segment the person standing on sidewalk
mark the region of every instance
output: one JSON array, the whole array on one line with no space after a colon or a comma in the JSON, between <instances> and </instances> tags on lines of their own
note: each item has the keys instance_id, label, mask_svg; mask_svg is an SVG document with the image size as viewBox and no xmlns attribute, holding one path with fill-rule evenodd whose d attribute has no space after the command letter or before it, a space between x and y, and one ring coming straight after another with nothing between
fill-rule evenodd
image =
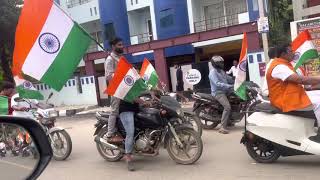
<instances>
[{"instance_id":1,"label":"person standing on sidewalk","mask_svg":"<svg viewBox=\"0 0 320 180\"><path fill-rule=\"evenodd\" d=\"M115 38L109 42L112 49L112 51L105 61L105 75L107 83L108 84L110 83L109 82L113 77L117 67L120 58L123 54L124 50L122 49L124 48L123 43L121 38L115 37L117 38ZM116 135L116 120L119 113L119 107L120 101L119 99L115 97L111 97L110 105L111 107L111 113L108 120L108 131L107 136L108 140L106 140L110 143L114 143L117 142L122 141L122 138Z\"/></svg>"}]
</instances>

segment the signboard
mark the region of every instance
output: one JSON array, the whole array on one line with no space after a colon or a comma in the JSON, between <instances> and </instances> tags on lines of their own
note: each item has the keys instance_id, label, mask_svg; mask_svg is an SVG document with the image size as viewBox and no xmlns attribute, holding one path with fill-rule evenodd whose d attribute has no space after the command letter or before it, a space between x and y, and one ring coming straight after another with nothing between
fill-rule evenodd
<instances>
[{"instance_id":1,"label":"signboard","mask_svg":"<svg viewBox=\"0 0 320 180\"><path fill-rule=\"evenodd\" d=\"M266 70L266 63L259 63L259 69L260 75L261 77L265 76Z\"/></svg>"},{"instance_id":2,"label":"signboard","mask_svg":"<svg viewBox=\"0 0 320 180\"><path fill-rule=\"evenodd\" d=\"M320 18L316 18L318 19L314 19L306 20L301 22L297 22L297 32L299 33L305 30L308 30L312 38L312 41L319 53L320 53ZM319 67L320 63L319 60L316 60L305 66L306 70L308 76L319 76L320 74Z\"/></svg>"},{"instance_id":3,"label":"signboard","mask_svg":"<svg viewBox=\"0 0 320 180\"><path fill-rule=\"evenodd\" d=\"M187 71L185 78L186 82L191 85L195 85L199 83L201 80L201 73L196 69L191 69Z\"/></svg>"},{"instance_id":4,"label":"signboard","mask_svg":"<svg viewBox=\"0 0 320 180\"><path fill-rule=\"evenodd\" d=\"M258 20L258 32L261 33L265 33L269 32L269 26L268 17L260 17Z\"/></svg>"}]
</instances>

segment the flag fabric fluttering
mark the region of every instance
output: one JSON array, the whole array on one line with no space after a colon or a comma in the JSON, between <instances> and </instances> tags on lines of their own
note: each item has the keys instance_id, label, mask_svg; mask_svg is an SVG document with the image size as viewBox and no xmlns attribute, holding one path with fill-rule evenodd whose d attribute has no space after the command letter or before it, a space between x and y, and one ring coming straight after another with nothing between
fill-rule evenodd
<instances>
[{"instance_id":1,"label":"flag fabric fluttering","mask_svg":"<svg viewBox=\"0 0 320 180\"><path fill-rule=\"evenodd\" d=\"M147 86L146 84L139 74L127 60L123 57L120 58L120 59L114 75L110 82L110 83L105 92L107 94L118 98L124 100L128 102L132 102L145 91L147 90Z\"/></svg>"},{"instance_id":2,"label":"flag fabric fluttering","mask_svg":"<svg viewBox=\"0 0 320 180\"><path fill-rule=\"evenodd\" d=\"M140 71L140 75L145 81L149 88L157 87L159 79L159 78L155 69L148 59L146 57L143 62L142 67Z\"/></svg>"},{"instance_id":3,"label":"flag fabric fluttering","mask_svg":"<svg viewBox=\"0 0 320 180\"><path fill-rule=\"evenodd\" d=\"M89 46L92 38L76 23L66 14L51 0L30 0L24 1L24 5L21 13L16 31L15 42L15 46L13 60L13 74L18 74L22 71L23 73L32 77L50 86L55 90L60 91L67 81L72 75Z\"/></svg>"},{"instance_id":4,"label":"flag fabric fluttering","mask_svg":"<svg viewBox=\"0 0 320 180\"><path fill-rule=\"evenodd\" d=\"M247 100L246 87L244 84L245 80L246 82L247 63L247 52L248 48L247 35L246 33L243 34L242 47L239 61L238 68L238 69L235 81L234 90L237 95L243 100Z\"/></svg>"},{"instance_id":5,"label":"flag fabric fluttering","mask_svg":"<svg viewBox=\"0 0 320 180\"><path fill-rule=\"evenodd\" d=\"M294 61L295 65L294 69L296 70L302 65L314 59L319 58L319 55L312 41L312 39L307 29L306 31L301 32L297 37L292 43L292 50L295 54Z\"/></svg>"},{"instance_id":6,"label":"flag fabric fluttering","mask_svg":"<svg viewBox=\"0 0 320 180\"><path fill-rule=\"evenodd\" d=\"M21 78L19 76L15 76L14 78L16 85L16 89L19 94L20 99L21 98L32 99L43 100L44 98L44 96L35 88L31 82Z\"/></svg>"}]
</instances>

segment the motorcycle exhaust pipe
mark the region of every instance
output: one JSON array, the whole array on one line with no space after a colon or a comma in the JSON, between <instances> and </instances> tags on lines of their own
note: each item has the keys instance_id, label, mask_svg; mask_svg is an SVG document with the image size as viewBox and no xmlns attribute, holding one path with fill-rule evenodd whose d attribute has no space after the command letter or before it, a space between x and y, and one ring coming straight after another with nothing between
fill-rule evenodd
<instances>
[{"instance_id":1,"label":"motorcycle exhaust pipe","mask_svg":"<svg viewBox=\"0 0 320 180\"><path fill-rule=\"evenodd\" d=\"M119 147L115 145L108 143L107 140L104 139L99 137L100 136L96 136L94 140L96 143L99 143L107 147L108 149L113 150L119 150Z\"/></svg>"}]
</instances>

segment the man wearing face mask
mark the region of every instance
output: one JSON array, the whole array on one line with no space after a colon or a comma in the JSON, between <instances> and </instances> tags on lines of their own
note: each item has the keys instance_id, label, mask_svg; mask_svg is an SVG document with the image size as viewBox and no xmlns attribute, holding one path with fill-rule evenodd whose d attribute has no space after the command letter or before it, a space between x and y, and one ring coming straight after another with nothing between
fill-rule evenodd
<instances>
[{"instance_id":1,"label":"man wearing face mask","mask_svg":"<svg viewBox=\"0 0 320 180\"><path fill-rule=\"evenodd\" d=\"M113 77L117 67L120 58L123 54L123 47L124 49L123 43L121 38L115 37L117 38L115 38L109 42L112 49L112 51L105 61L105 75L107 83L108 84L109 82ZM110 105L111 107L111 113L108 120L108 131L107 135L108 141L109 143L113 143L117 142L122 141L121 137L115 135L116 131L116 119L119 113L119 107L120 101L119 99L115 97L111 97Z\"/></svg>"},{"instance_id":2,"label":"man wearing face mask","mask_svg":"<svg viewBox=\"0 0 320 180\"><path fill-rule=\"evenodd\" d=\"M233 91L234 85L233 86L234 81L232 77L228 76L224 70L224 59L220 56L213 56L211 60L211 63L213 67L209 74L209 77L211 89L211 94L224 108L224 109L221 120L221 127L219 131L219 133L224 134L228 134L229 132L227 129L228 122L230 118L231 111L231 107L228 98L227 99L227 94Z\"/></svg>"}]
</instances>

